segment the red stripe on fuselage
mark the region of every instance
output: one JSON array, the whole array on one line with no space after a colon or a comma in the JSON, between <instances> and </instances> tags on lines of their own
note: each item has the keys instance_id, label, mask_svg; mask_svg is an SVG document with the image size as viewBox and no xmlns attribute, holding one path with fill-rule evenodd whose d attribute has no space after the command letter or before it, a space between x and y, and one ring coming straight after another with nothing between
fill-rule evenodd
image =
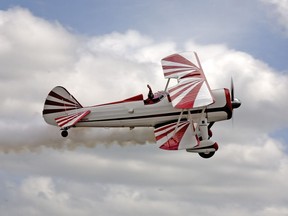
<instances>
[{"instance_id":1,"label":"red stripe on fuselage","mask_svg":"<svg viewBox=\"0 0 288 216\"><path fill-rule=\"evenodd\" d=\"M121 104L122 103L130 102L143 101L144 104L144 99L142 94L138 95L137 95L133 97L123 100L109 103L102 104L93 106L94 107L102 106L107 105Z\"/></svg>"}]
</instances>

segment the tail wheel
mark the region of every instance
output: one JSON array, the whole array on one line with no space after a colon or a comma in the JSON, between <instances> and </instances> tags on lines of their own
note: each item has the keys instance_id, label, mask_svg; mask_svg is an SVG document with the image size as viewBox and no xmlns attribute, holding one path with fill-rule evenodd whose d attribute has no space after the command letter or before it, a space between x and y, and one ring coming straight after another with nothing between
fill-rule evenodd
<instances>
[{"instance_id":1,"label":"tail wheel","mask_svg":"<svg viewBox=\"0 0 288 216\"><path fill-rule=\"evenodd\" d=\"M63 130L61 133L62 137L67 137L68 135L68 131L67 130Z\"/></svg>"},{"instance_id":2,"label":"tail wheel","mask_svg":"<svg viewBox=\"0 0 288 216\"><path fill-rule=\"evenodd\" d=\"M215 153L214 150L213 152L205 153L198 153L201 157L207 159L212 157Z\"/></svg>"}]
</instances>

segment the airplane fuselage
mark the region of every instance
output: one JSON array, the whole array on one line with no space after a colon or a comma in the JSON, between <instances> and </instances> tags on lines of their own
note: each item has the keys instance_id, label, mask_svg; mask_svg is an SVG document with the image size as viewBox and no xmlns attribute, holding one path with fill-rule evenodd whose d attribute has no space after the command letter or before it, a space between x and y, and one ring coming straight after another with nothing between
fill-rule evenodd
<instances>
[{"instance_id":1,"label":"airplane fuselage","mask_svg":"<svg viewBox=\"0 0 288 216\"><path fill-rule=\"evenodd\" d=\"M154 133L156 142L161 149L170 150L176 150L185 149L189 152L199 153L202 158L211 158L218 149L218 144L214 141L210 139L212 135L211 128L215 122L226 120L231 118L234 109L240 107L241 103L234 95L233 81L231 79L231 91L225 88L221 89L211 90L204 73L197 54L193 54L189 53L173 54L162 59L161 61L164 77L168 80L164 91L157 92L153 94L151 87L147 85L149 92L146 100L142 94L123 100L99 105L84 107L62 86L55 86L49 93L45 101L43 111L43 117L48 124L54 125L60 127L62 136L67 138L69 129L73 127L128 127L132 128L137 127L154 127ZM176 79L178 84L169 87L170 79Z\"/></svg>"},{"instance_id":2,"label":"airplane fuselage","mask_svg":"<svg viewBox=\"0 0 288 216\"><path fill-rule=\"evenodd\" d=\"M148 127L154 127L168 121L177 121L181 112L182 111L173 107L167 93L162 92L160 99L156 102L145 103L142 95L140 95L121 101L105 104L87 107L76 110L68 111L67 115L77 112L88 110L90 110L90 114L84 118L75 125L77 127ZM230 98L230 94L228 89L220 89L211 91L215 99L215 103L207 107L205 111L208 122L213 122L225 120L231 118L232 112ZM201 115L202 109L189 109L193 119L199 119ZM184 111L183 118L188 117L188 111Z\"/></svg>"}]
</instances>

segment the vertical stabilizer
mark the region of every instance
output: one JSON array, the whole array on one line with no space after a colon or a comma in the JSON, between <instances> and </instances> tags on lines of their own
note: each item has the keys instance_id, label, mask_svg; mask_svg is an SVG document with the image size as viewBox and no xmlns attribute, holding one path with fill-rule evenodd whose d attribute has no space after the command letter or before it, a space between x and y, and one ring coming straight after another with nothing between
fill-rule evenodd
<instances>
[{"instance_id":1,"label":"vertical stabilizer","mask_svg":"<svg viewBox=\"0 0 288 216\"><path fill-rule=\"evenodd\" d=\"M62 117L69 114L67 113L69 111L78 109L83 108L81 104L63 87L59 86L53 88L48 95L45 102L43 112L43 117L48 124L57 125L57 122L54 120L57 118Z\"/></svg>"}]
</instances>

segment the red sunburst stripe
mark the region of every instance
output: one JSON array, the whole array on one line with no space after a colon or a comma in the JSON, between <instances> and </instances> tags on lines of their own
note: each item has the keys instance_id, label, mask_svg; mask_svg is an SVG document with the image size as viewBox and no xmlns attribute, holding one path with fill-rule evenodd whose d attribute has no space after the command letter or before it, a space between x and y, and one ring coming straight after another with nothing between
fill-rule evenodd
<instances>
[{"instance_id":1,"label":"red sunburst stripe","mask_svg":"<svg viewBox=\"0 0 288 216\"><path fill-rule=\"evenodd\" d=\"M79 117L80 116L84 114L85 114L84 116L88 115L91 112L89 111L84 111L86 112L82 112L67 116L59 117L55 119L59 127L61 127L72 121L73 121Z\"/></svg>"},{"instance_id":2,"label":"red sunburst stripe","mask_svg":"<svg viewBox=\"0 0 288 216\"><path fill-rule=\"evenodd\" d=\"M79 113L75 114L66 116L59 117L55 119L57 123L60 123L64 121L69 120L69 119L79 117L77 116L81 115L81 113Z\"/></svg>"},{"instance_id":3,"label":"red sunburst stripe","mask_svg":"<svg viewBox=\"0 0 288 216\"><path fill-rule=\"evenodd\" d=\"M163 138L164 137L165 137L169 134L175 130L174 126L173 128L172 128L167 131L166 131L159 135L154 138L156 138L156 142L157 141Z\"/></svg>"},{"instance_id":4,"label":"red sunburst stripe","mask_svg":"<svg viewBox=\"0 0 288 216\"><path fill-rule=\"evenodd\" d=\"M194 104L200 89L203 83L202 81L201 83L197 84L193 89L194 90L190 91L187 95L186 93L186 96L175 106L181 108L183 109L192 107L193 109L194 105Z\"/></svg>"},{"instance_id":5,"label":"red sunburst stripe","mask_svg":"<svg viewBox=\"0 0 288 216\"><path fill-rule=\"evenodd\" d=\"M187 68L186 69L194 68L190 66L185 66L171 65L162 65L162 69L164 70L175 69L183 68L183 69Z\"/></svg>"},{"instance_id":6,"label":"red sunburst stripe","mask_svg":"<svg viewBox=\"0 0 288 216\"><path fill-rule=\"evenodd\" d=\"M185 88L184 86L186 85L182 85L181 90L175 94L174 95L170 95L170 96L172 100L172 101L179 97L183 97L182 98L181 100L182 100L187 97L187 96L190 92L194 92L192 93L196 94L199 92L196 92L195 87L201 83L202 82L196 83L198 82L195 82L191 83L187 83ZM190 88L192 88L189 92L184 95L184 92ZM172 90L175 91L179 89L179 88ZM191 100L191 98L188 99ZM173 93L172 91L171 93ZM170 91L169 92L170 94Z\"/></svg>"},{"instance_id":7,"label":"red sunburst stripe","mask_svg":"<svg viewBox=\"0 0 288 216\"><path fill-rule=\"evenodd\" d=\"M187 70L189 69L182 69L184 70L180 70L169 72L164 72L165 77L166 76L170 76L176 74L185 73L186 71L188 75L189 74L191 73L191 74L195 73L196 70L192 69ZM187 71L192 71L190 72Z\"/></svg>"},{"instance_id":8,"label":"red sunburst stripe","mask_svg":"<svg viewBox=\"0 0 288 216\"><path fill-rule=\"evenodd\" d=\"M170 96L173 102L176 98L181 97L182 97L181 101L184 97L186 97L187 94L183 95L184 94L184 90L185 91L193 86L193 84L188 84L187 86L181 89L182 90L178 92L174 95L170 95Z\"/></svg>"},{"instance_id":9,"label":"red sunburst stripe","mask_svg":"<svg viewBox=\"0 0 288 216\"><path fill-rule=\"evenodd\" d=\"M171 139L164 144L159 147L160 148L166 150L178 150L178 144L175 140Z\"/></svg>"},{"instance_id":10,"label":"red sunburst stripe","mask_svg":"<svg viewBox=\"0 0 288 216\"><path fill-rule=\"evenodd\" d=\"M172 126L178 124L176 122L174 123L172 123L158 128L154 130L155 133L159 132L168 128Z\"/></svg>"},{"instance_id":11,"label":"red sunburst stripe","mask_svg":"<svg viewBox=\"0 0 288 216\"><path fill-rule=\"evenodd\" d=\"M181 77L181 79L187 78L191 78L195 77L199 78L201 75L201 73L200 72L196 73L194 72L190 72L192 73L189 73Z\"/></svg>"},{"instance_id":12,"label":"red sunburst stripe","mask_svg":"<svg viewBox=\"0 0 288 216\"><path fill-rule=\"evenodd\" d=\"M181 141L189 125L189 122L185 122L185 124L181 129L177 131L173 137L172 137L165 143L161 146L160 147L161 149L170 150L178 150L179 144Z\"/></svg>"},{"instance_id":13,"label":"red sunburst stripe","mask_svg":"<svg viewBox=\"0 0 288 216\"><path fill-rule=\"evenodd\" d=\"M204 73L202 70L197 54L195 52L194 54L198 63L198 66L194 64L188 55L183 53L183 55L179 54L174 54L162 59L161 62L165 78L177 78L179 82L176 86L168 89L172 103L173 107L180 109L187 109L194 108L194 106L201 106L208 105L210 100L214 98L212 94ZM200 92L202 86L204 90ZM207 87L203 85L204 81Z\"/></svg>"},{"instance_id":14,"label":"red sunburst stripe","mask_svg":"<svg viewBox=\"0 0 288 216\"><path fill-rule=\"evenodd\" d=\"M201 82L201 80L197 80L199 79L195 80L192 80L188 82L183 82L181 85L181 83L171 88L169 88L169 93L173 93L175 91L181 89L179 88L184 88L184 86L190 85L194 85L198 83L196 82Z\"/></svg>"},{"instance_id":15,"label":"red sunburst stripe","mask_svg":"<svg viewBox=\"0 0 288 216\"><path fill-rule=\"evenodd\" d=\"M156 141L157 141L161 139L171 133L175 131L176 129L176 127L177 123L172 124L174 125L169 125L169 127L166 127L160 129L165 130L169 128L170 127L173 127L167 131L163 131L163 133L162 133L157 136L156 137ZM182 127L185 123L185 122L183 123L179 123L177 130ZM156 131L155 132L156 134Z\"/></svg>"},{"instance_id":16,"label":"red sunburst stripe","mask_svg":"<svg viewBox=\"0 0 288 216\"><path fill-rule=\"evenodd\" d=\"M172 55L171 55L163 59L163 60L172 62L184 64L188 65L195 66L193 63L182 56L178 54L174 54Z\"/></svg>"},{"instance_id":17,"label":"red sunburst stripe","mask_svg":"<svg viewBox=\"0 0 288 216\"><path fill-rule=\"evenodd\" d=\"M61 123L56 122L58 123L57 124L61 127L70 122L77 118L79 116L75 116L71 117L70 119L68 119L65 121Z\"/></svg>"}]
</instances>

